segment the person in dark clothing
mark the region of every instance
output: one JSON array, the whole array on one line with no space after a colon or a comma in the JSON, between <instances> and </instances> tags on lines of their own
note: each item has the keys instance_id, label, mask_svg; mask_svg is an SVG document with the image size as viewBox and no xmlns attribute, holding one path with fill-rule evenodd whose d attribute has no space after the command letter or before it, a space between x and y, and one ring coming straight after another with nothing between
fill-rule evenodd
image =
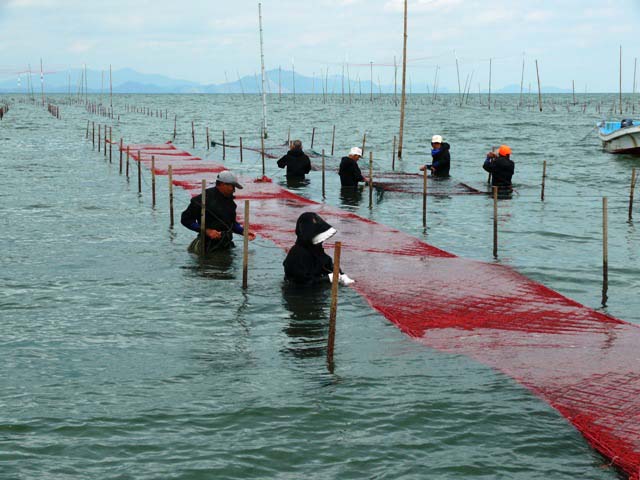
<instances>
[{"instance_id":1,"label":"person in dark clothing","mask_svg":"<svg viewBox=\"0 0 640 480\"><path fill-rule=\"evenodd\" d=\"M498 187L500 192L510 192L512 189L512 177L514 173L514 163L510 158L511 152L512 152L510 147L506 145L499 146L498 155L494 152L489 152L483 165L483 169L491 174L491 181L492 187Z\"/></svg>"},{"instance_id":2,"label":"person in dark clothing","mask_svg":"<svg viewBox=\"0 0 640 480\"><path fill-rule=\"evenodd\" d=\"M334 266L332 258L324 252L322 243L334 235L337 231L318 215L312 212L304 212L298 219L296 225L296 243L289 251L283 263L286 279L296 284L308 286L331 280ZM347 285L353 283L352 279L341 273L339 280L342 284Z\"/></svg>"},{"instance_id":3,"label":"person in dark clothing","mask_svg":"<svg viewBox=\"0 0 640 480\"><path fill-rule=\"evenodd\" d=\"M302 148L302 143L299 139L292 142L292 147L287 154L278 160L277 164L279 168L286 168L286 174L287 178L304 179L306 174L310 173L311 167L311 163L309 157L304 152Z\"/></svg>"},{"instance_id":4,"label":"person in dark clothing","mask_svg":"<svg viewBox=\"0 0 640 480\"><path fill-rule=\"evenodd\" d=\"M432 163L429 165L425 165L419 169L423 171L429 167L433 177L449 177L450 165L450 145L442 140L442 136L438 135L434 135L431 142L432 148L431 154L432 156Z\"/></svg>"},{"instance_id":5,"label":"person in dark clothing","mask_svg":"<svg viewBox=\"0 0 640 480\"><path fill-rule=\"evenodd\" d=\"M236 205L233 199L233 194L236 188L244 188L239 184L235 175L229 171L223 171L218 174L215 186L207 189L205 193L205 203L206 207L205 218L205 251L209 252L234 246L231 238L233 233L242 235L244 231L242 226L236 220ZM182 212L181 223L187 228L199 234L189 247L190 253L199 253L201 248L200 226L202 203L202 193L192 198L188 207ZM248 235L250 240L255 239L255 235L250 231Z\"/></svg>"},{"instance_id":6,"label":"person in dark clothing","mask_svg":"<svg viewBox=\"0 0 640 480\"><path fill-rule=\"evenodd\" d=\"M348 156L342 158L339 169L339 174L342 187L357 187L359 182L368 182L363 176L357 162L362 157L362 150L357 147L352 147Z\"/></svg>"}]
</instances>

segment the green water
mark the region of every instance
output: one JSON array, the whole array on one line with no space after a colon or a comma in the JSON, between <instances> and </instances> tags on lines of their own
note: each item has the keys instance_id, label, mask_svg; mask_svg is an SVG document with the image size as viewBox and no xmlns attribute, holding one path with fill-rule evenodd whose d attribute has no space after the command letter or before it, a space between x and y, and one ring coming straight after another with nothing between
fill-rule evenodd
<instances>
[{"instance_id":1,"label":"green water","mask_svg":"<svg viewBox=\"0 0 640 480\"><path fill-rule=\"evenodd\" d=\"M250 289L241 291L241 249L202 266L185 251L194 234L180 226L169 229L166 177L159 178L157 207L151 209L150 180L145 170L142 196L133 177L129 183L118 172L116 152L112 165L85 140L86 120L112 124L114 138L134 143L167 141L173 135L173 114L178 115L176 144L203 157L221 160L221 149L205 150L204 128L209 125L213 139L243 137L245 145L259 146L260 108L258 96L114 96L119 122L88 114L81 106L61 105L62 121L33 105L15 103L0 125L0 319L0 479L302 478L423 478L610 479L618 476L558 413L510 379L468 359L431 350L405 336L350 289L341 289L334 375L327 374L324 357L330 292L300 293L283 288L283 251L261 238L251 243ZM409 100L404 156L396 168L413 172L425 161L431 135L439 132L452 144L452 178L482 188L487 178L480 166L490 146L508 142L514 149L516 196L500 203L500 261L580 302L598 309L601 297L601 197L609 197L609 301L607 313L640 324L640 234L636 224L627 222L630 171L640 159L604 154L591 127L600 118L592 108L564 107L569 97L549 96L545 112L514 108L519 98L501 95L492 111L474 103L459 109L451 96L432 104L428 96L415 96ZM268 147L285 142L289 131L309 147L312 127L316 127L314 151L330 150L332 125L336 124L336 157L361 142L364 131L378 170L389 170L399 112L391 99L345 103L335 96L325 105L320 97L270 97ZM455 195L429 198L427 241L454 254L492 262L492 204L486 196ZM420 197L390 192L378 193L370 211L366 192L359 204L341 205L336 174L327 173L327 202L424 238ZM261 174L259 155L247 152L241 166L237 150L229 150L226 162L233 170L253 176ZM170 120L124 112L126 103L169 110ZM310 185L297 192L320 201L320 172L312 172ZM543 159L549 163L545 203L539 200ZM187 204L189 194L176 190L176 214ZM270 160L266 173L281 183L285 178ZM197 147L191 147L191 120L196 124ZM611 99L593 96L591 102Z\"/></svg>"}]
</instances>

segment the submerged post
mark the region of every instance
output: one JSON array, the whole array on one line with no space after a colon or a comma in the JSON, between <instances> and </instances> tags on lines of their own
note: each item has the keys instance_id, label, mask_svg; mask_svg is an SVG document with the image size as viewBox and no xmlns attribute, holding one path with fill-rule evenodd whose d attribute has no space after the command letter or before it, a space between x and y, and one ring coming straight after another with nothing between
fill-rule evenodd
<instances>
[{"instance_id":1,"label":"submerged post","mask_svg":"<svg viewBox=\"0 0 640 480\"><path fill-rule=\"evenodd\" d=\"M109 163L112 163L112 144L113 146L112 137L112 127L109 127Z\"/></svg>"},{"instance_id":2,"label":"submerged post","mask_svg":"<svg viewBox=\"0 0 640 480\"><path fill-rule=\"evenodd\" d=\"M335 339L336 321L338 294L338 286L340 270L341 242L336 242L334 252L334 263L331 296L331 300L328 337L327 350L327 368L330 373L334 373L334 353Z\"/></svg>"},{"instance_id":3,"label":"submerged post","mask_svg":"<svg viewBox=\"0 0 640 480\"><path fill-rule=\"evenodd\" d=\"M107 126L105 123L104 128L104 151L103 153L106 160L107 154L107 145L108 141L107 130Z\"/></svg>"},{"instance_id":4,"label":"submerged post","mask_svg":"<svg viewBox=\"0 0 640 480\"><path fill-rule=\"evenodd\" d=\"M373 197L373 152L370 152L369 169L369 179L368 183L369 191L369 208L371 209L373 205L372 199Z\"/></svg>"},{"instance_id":5,"label":"submerged post","mask_svg":"<svg viewBox=\"0 0 640 480\"><path fill-rule=\"evenodd\" d=\"M195 148L195 132L194 121L191 122L192 130L192 148Z\"/></svg>"},{"instance_id":6,"label":"submerged post","mask_svg":"<svg viewBox=\"0 0 640 480\"><path fill-rule=\"evenodd\" d=\"M545 197L545 189L546 169L546 165L547 167L546 159L543 163L542 183L541 186L541 201L544 201Z\"/></svg>"},{"instance_id":7,"label":"submerged post","mask_svg":"<svg viewBox=\"0 0 640 480\"><path fill-rule=\"evenodd\" d=\"M494 258L498 258L498 186L492 187L493 191L493 254Z\"/></svg>"},{"instance_id":8,"label":"submerged post","mask_svg":"<svg viewBox=\"0 0 640 480\"><path fill-rule=\"evenodd\" d=\"M119 172L120 176L122 174L123 166L123 140L121 137L119 147Z\"/></svg>"},{"instance_id":9,"label":"submerged post","mask_svg":"<svg viewBox=\"0 0 640 480\"><path fill-rule=\"evenodd\" d=\"M130 156L130 148L131 147L127 146L126 155L126 177L128 181L129 179L129 174Z\"/></svg>"},{"instance_id":10,"label":"submerged post","mask_svg":"<svg viewBox=\"0 0 640 480\"><path fill-rule=\"evenodd\" d=\"M396 150L396 136L394 136L393 139L392 159L392 170L395 170L395 166Z\"/></svg>"},{"instance_id":11,"label":"submerged post","mask_svg":"<svg viewBox=\"0 0 640 480\"><path fill-rule=\"evenodd\" d=\"M92 121L92 147L94 151L95 149L95 123L96 122Z\"/></svg>"},{"instance_id":12,"label":"submerged post","mask_svg":"<svg viewBox=\"0 0 640 480\"><path fill-rule=\"evenodd\" d=\"M239 141L240 149L239 147L240 153L240 163L244 162L243 161L243 145L242 136L241 138L240 136Z\"/></svg>"},{"instance_id":13,"label":"submerged post","mask_svg":"<svg viewBox=\"0 0 640 480\"><path fill-rule=\"evenodd\" d=\"M222 138L223 156L223 160L227 159L226 158L226 149L225 136L225 132L223 129L222 134Z\"/></svg>"},{"instance_id":14,"label":"submerged post","mask_svg":"<svg viewBox=\"0 0 640 480\"><path fill-rule=\"evenodd\" d=\"M426 168L423 172L423 201L422 214L423 226L426 230L427 222L427 192L428 184L427 180L428 176L428 171Z\"/></svg>"},{"instance_id":15,"label":"submerged post","mask_svg":"<svg viewBox=\"0 0 640 480\"><path fill-rule=\"evenodd\" d=\"M335 155L334 154L334 148L335 136L335 132L336 128L334 124L333 126L332 135L331 152L331 156Z\"/></svg>"},{"instance_id":16,"label":"submerged post","mask_svg":"<svg viewBox=\"0 0 640 480\"><path fill-rule=\"evenodd\" d=\"M174 115L174 125L173 136L173 140L175 141L177 133L177 115Z\"/></svg>"},{"instance_id":17,"label":"submerged post","mask_svg":"<svg viewBox=\"0 0 640 480\"><path fill-rule=\"evenodd\" d=\"M207 125L206 130L206 149L209 150L210 148L210 141L209 128Z\"/></svg>"},{"instance_id":18,"label":"submerged post","mask_svg":"<svg viewBox=\"0 0 640 480\"><path fill-rule=\"evenodd\" d=\"M244 207L243 246L243 271L242 288L247 290L248 284L248 249L249 239L250 217L250 204L249 200L245 200Z\"/></svg>"},{"instance_id":19,"label":"submerged post","mask_svg":"<svg viewBox=\"0 0 640 480\"><path fill-rule=\"evenodd\" d=\"M322 194L323 200L326 196L325 183L325 151L323 148L322 153Z\"/></svg>"},{"instance_id":20,"label":"submerged post","mask_svg":"<svg viewBox=\"0 0 640 480\"><path fill-rule=\"evenodd\" d=\"M174 207L173 202L174 204L173 191L173 170L172 165L168 165L168 175L169 197L170 223L170 228L174 228Z\"/></svg>"},{"instance_id":21,"label":"submerged post","mask_svg":"<svg viewBox=\"0 0 640 480\"><path fill-rule=\"evenodd\" d=\"M634 197L634 192L636 181L636 168L632 168L632 173L630 191L629 209L629 213L628 217L630 223L632 220L632 213Z\"/></svg>"},{"instance_id":22,"label":"submerged post","mask_svg":"<svg viewBox=\"0 0 640 480\"><path fill-rule=\"evenodd\" d=\"M607 296L608 288L608 225L607 202L607 197L603 197L602 201L603 215L603 274L602 297L602 306L605 307L608 299L608 294Z\"/></svg>"},{"instance_id":23,"label":"submerged post","mask_svg":"<svg viewBox=\"0 0 640 480\"><path fill-rule=\"evenodd\" d=\"M201 257L204 258L206 250L206 194L206 180L204 179L202 180L201 195L201 210L200 233L200 241L201 239L200 251Z\"/></svg>"},{"instance_id":24,"label":"submerged post","mask_svg":"<svg viewBox=\"0 0 640 480\"><path fill-rule=\"evenodd\" d=\"M364 156L366 141L366 130L363 135L363 139L361 151L363 157Z\"/></svg>"},{"instance_id":25,"label":"submerged post","mask_svg":"<svg viewBox=\"0 0 640 480\"><path fill-rule=\"evenodd\" d=\"M142 177L141 176L141 152L142 151L138 150L137 173L138 181L138 192L140 195L142 191L141 186Z\"/></svg>"},{"instance_id":26,"label":"submerged post","mask_svg":"<svg viewBox=\"0 0 640 480\"><path fill-rule=\"evenodd\" d=\"M261 149L262 169L262 175L264 178L265 174L265 156L264 139L264 135L262 132L261 137Z\"/></svg>"},{"instance_id":27,"label":"submerged post","mask_svg":"<svg viewBox=\"0 0 640 480\"><path fill-rule=\"evenodd\" d=\"M314 126L312 129L312 134L311 139L310 148L313 149L315 135L315 131L316 129Z\"/></svg>"},{"instance_id":28,"label":"submerged post","mask_svg":"<svg viewBox=\"0 0 640 480\"><path fill-rule=\"evenodd\" d=\"M87 120L87 125L86 130L85 139L88 139L89 131L89 126L90 122L91 121Z\"/></svg>"},{"instance_id":29,"label":"submerged post","mask_svg":"<svg viewBox=\"0 0 640 480\"><path fill-rule=\"evenodd\" d=\"M152 155L151 160L151 169L152 191L152 208L155 208L156 204L156 186L155 165L155 156Z\"/></svg>"},{"instance_id":30,"label":"submerged post","mask_svg":"<svg viewBox=\"0 0 640 480\"><path fill-rule=\"evenodd\" d=\"M102 130L100 125L98 125L98 153L100 153L101 149L101 141L102 143L101 134Z\"/></svg>"}]
</instances>

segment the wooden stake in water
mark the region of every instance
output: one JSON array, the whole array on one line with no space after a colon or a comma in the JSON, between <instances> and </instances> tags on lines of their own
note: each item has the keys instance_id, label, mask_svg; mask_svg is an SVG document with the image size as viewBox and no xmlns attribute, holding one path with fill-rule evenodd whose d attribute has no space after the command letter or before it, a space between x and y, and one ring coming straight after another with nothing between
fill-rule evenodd
<instances>
[{"instance_id":1,"label":"wooden stake in water","mask_svg":"<svg viewBox=\"0 0 640 480\"><path fill-rule=\"evenodd\" d=\"M209 128L207 125L206 130L206 147L208 151L210 148L210 141Z\"/></svg>"},{"instance_id":2,"label":"wooden stake in water","mask_svg":"<svg viewBox=\"0 0 640 480\"><path fill-rule=\"evenodd\" d=\"M107 156L107 147L108 139L107 130L107 126L105 123L104 128L104 152L103 152L105 159Z\"/></svg>"},{"instance_id":3,"label":"wooden stake in water","mask_svg":"<svg viewBox=\"0 0 640 480\"><path fill-rule=\"evenodd\" d=\"M131 147L127 146L126 153L126 177L128 181L129 179L129 174L130 156L130 148Z\"/></svg>"},{"instance_id":4,"label":"wooden stake in water","mask_svg":"<svg viewBox=\"0 0 640 480\"><path fill-rule=\"evenodd\" d=\"M250 202L247 200L245 200L244 208L243 243L243 271L242 288L247 290L248 284L248 250L249 240L250 218Z\"/></svg>"},{"instance_id":5,"label":"wooden stake in water","mask_svg":"<svg viewBox=\"0 0 640 480\"><path fill-rule=\"evenodd\" d=\"M325 181L325 151L323 148L322 153L322 195L323 199L326 198Z\"/></svg>"},{"instance_id":6,"label":"wooden stake in water","mask_svg":"<svg viewBox=\"0 0 640 480\"><path fill-rule=\"evenodd\" d=\"M396 136L394 136L393 139L392 159L392 170L395 170L396 149Z\"/></svg>"},{"instance_id":7,"label":"wooden stake in water","mask_svg":"<svg viewBox=\"0 0 640 480\"><path fill-rule=\"evenodd\" d=\"M151 169L152 191L152 208L155 208L156 204L156 185L155 164L155 156L152 155L151 160Z\"/></svg>"},{"instance_id":8,"label":"wooden stake in water","mask_svg":"<svg viewBox=\"0 0 640 480\"><path fill-rule=\"evenodd\" d=\"M423 195L422 216L423 226L426 230L427 222L427 204L428 182L427 183L428 176L428 171L426 167L423 173Z\"/></svg>"},{"instance_id":9,"label":"wooden stake in water","mask_svg":"<svg viewBox=\"0 0 640 480\"><path fill-rule=\"evenodd\" d=\"M244 162L243 161L243 141L241 136L239 140L240 159L240 163Z\"/></svg>"},{"instance_id":10,"label":"wooden stake in water","mask_svg":"<svg viewBox=\"0 0 640 480\"><path fill-rule=\"evenodd\" d=\"M603 197L602 201L603 215L603 275L602 298L602 306L605 307L608 299L607 291L608 293L608 225L607 202L607 197Z\"/></svg>"},{"instance_id":11,"label":"wooden stake in water","mask_svg":"<svg viewBox=\"0 0 640 480\"><path fill-rule=\"evenodd\" d=\"M369 208L371 209L373 205L372 199L373 197L373 152L370 152L369 171L368 187L369 191Z\"/></svg>"},{"instance_id":12,"label":"wooden stake in water","mask_svg":"<svg viewBox=\"0 0 640 480\"><path fill-rule=\"evenodd\" d=\"M362 148L361 149L362 156L364 156L366 141L366 130L363 136Z\"/></svg>"},{"instance_id":13,"label":"wooden stake in water","mask_svg":"<svg viewBox=\"0 0 640 480\"><path fill-rule=\"evenodd\" d=\"M544 201L545 197L545 189L546 169L547 164L546 160L543 163L542 183L541 186L541 201Z\"/></svg>"},{"instance_id":14,"label":"wooden stake in water","mask_svg":"<svg viewBox=\"0 0 640 480\"><path fill-rule=\"evenodd\" d=\"M123 167L123 140L121 137L119 145L119 174L122 175Z\"/></svg>"},{"instance_id":15,"label":"wooden stake in water","mask_svg":"<svg viewBox=\"0 0 640 480\"><path fill-rule=\"evenodd\" d=\"M175 141L177 133L177 115L174 115L174 125L173 136L173 140Z\"/></svg>"},{"instance_id":16,"label":"wooden stake in water","mask_svg":"<svg viewBox=\"0 0 640 480\"><path fill-rule=\"evenodd\" d=\"M329 372L333 373L335 368L334 359L335 338L336 326L336 321L338 298L338 286L340 270L341 242L336 242L334 252L334 264L332 285L331 294L331 300L327 349L327 367Z\"/></svg>"},{"instance_id":17,"label":"wooden stake in water","mask_svg":"<svg viewBox=\"0 0 640 480\"><path fill-rule=\"evenodd\" d=\"M227 159L226 158L226 145L225 136L225 132L223 129L222 134L222 138L223 156L223 160Z\"/></svg>"},{"instance_id":18,"label":"wooden stake in water","mask_svg":"<svg viewBox=\"0 0 640 480\"><path fill-rule=\"evenodd\" d=\"M98 152L102 151L101 150L101 146L102 140L101 138L102 128L99 124L98 127Z\"/></svg>"},{"instance_id":19,"label":"wooden stake in water","mask_svg":"<svg viewBox=\"0 0 640 480\"><path fill-rule=\"evenodd\" d=\"M88 119L87 123L86 132L85 138L88 139L89 131L89 126L90 122Z\"/></svg>"},{"instance_id":20,"label":"wooden stake in water","mask_svg":"<svg viewBox=\"0 0 640 480\"><path fill-rule=\"evenodd\" d=\"M536 65L536 69L538 88L538 89L539 111L542 112L543 111L541 93L541 89L540 78L539 73L538 62L537 60L535 61Z\"/></svg>"},{"instance_id":21,"label":"wooden stake in water","mask_svg":"<svg viewBox=\"0 0 640 480\"><path fill-rule=\"evenodd\" d=\"M632 220L632 213L634 197L634 192L636 181L636 168L633 168L632 171L631 183L630 192L629 209L629 213L628 217L630 223Z\"/></svg>"},{"instance_id":22,"label":"wooden stake in water","mask_svg":"<svg viewBox=\"0 0 640 480\"><path fill-rule=\"evenodd\" d=\"M264 138L264 134L262 134L261 137L261 148L262 168L262 175L264 178L265 174L265 157Z\"/></svg>"},{"instance_id":23,"label":"wooden stake in water","mask_svg":"<svg viewBox=\"0 0 640 480\"><path fill-rule=\"evenodd\" d=\"M192 120L191 124L192 128L192 147L195 148L195 130L194 123Z\"/></svg>"},{"instance_id":24,"label":"wooden stake in water","mask_svg":"<svg viewBox=\"0 0 640 480\"><path fill-rule=\"evenodd\" d=\"M316 128L314 127L312 128L312 132L310 148L313 149L314 140L315 136L315 132Z\"/></svg>"},{"instance_id":25,"label":"wooden stake in water","mask_svg":"<svg viewBox=\"0 0 640 480\"><path fill-rule=\"evenodd\" d=\"M138 150L137 173L138 181L138 192L140 195L142 191L141 186L142 177L141 174L141 152L142 151Z\"/></svg>"},{"instance_id":26,"label":"wooden stake in water","mask_svg":"<svg viewBox=\"0 0 640 480\"><path fill-rule=\"evenodd\" d=\"M204 258L206 250L206 180L204 179L202 180L201 201L201 214L200 229L201 249L200 253L202 258Z\"/></svg>"},{"instance_id":27,"label":"wooden stake in water","mask_svg":"<svg viewBox=\"0 0 640 480\"><path fill-rule=\"evenodd\" d=\"M494 258L498 258L498 187L494 185L493 190L493 254Z\"/></svg>"},{"instance_id":28,"label":"wooden stake in water","mask_svg":"<svg viewBox=\"0 0 640 480\"><path fill-rule=\"evenodd\" d=\"M407 42L407 0L404 0L404 26L403 49L402 79L401 101L400 114L400 124L398 146L398 158L402 159L403 141L403 136L405 112L406 94L406 82Z\"/></svg>"},{"instance_id":29,"label":"wooden stake in water","mask_svg":"<svg viewBox=\"0 0 640 480\"><path fill-rule=\"evenodd\" d=\"M109 127L109 163L112 163L112 144L113 146L112 137L112 127Z\"/></svg>"},{"instance_id":30,"label":"wooden stake in water","mask_svg":"<svg viewBox=\"0 0 640 480\"><path fill-rule=\"evenodd\" d=\"M169 199L170 221L170 228L174 228L174 210L173 179L173 170L172 165L169 165L168 168Z\"/></svg>"},{"instance_id":31,"label":"wooden stake in water","mask_svg":"<svg viewBox=\"0 0 640 480\"><path fill-rule=\"evenodd\" d=\"M92 149L95 150L95 122L92 122Z\"/></svg>"},{"instance_id":32,"label":"wooden stake in water","mask_svg":"<svg viewBox=\"0 0 640 480\"><path fill-rule=\"evenodd\" d=\"M334 124L333 127L332 135L331 150L331 156L335 155L334 154L334 148L335 136L335 132L336 128Z\"/></svg>"}]
</instances>

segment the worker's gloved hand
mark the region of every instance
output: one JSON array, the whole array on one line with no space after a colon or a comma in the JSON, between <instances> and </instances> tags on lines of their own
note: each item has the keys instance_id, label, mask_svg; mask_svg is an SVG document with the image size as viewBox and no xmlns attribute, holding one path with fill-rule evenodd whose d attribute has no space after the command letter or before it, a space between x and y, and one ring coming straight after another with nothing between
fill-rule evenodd
<instances>
[{"instance_id":1,"label":"worker's gloved hand","mask_svg":"<svg viewBox=\"0 0 640 480\"><path fill-rule=\"evenodd\" d=\"M339 279L339 281L342 285L347 286L348 286L356 282L345 274L340 274Z\"/></svg>"}]
</instances>

